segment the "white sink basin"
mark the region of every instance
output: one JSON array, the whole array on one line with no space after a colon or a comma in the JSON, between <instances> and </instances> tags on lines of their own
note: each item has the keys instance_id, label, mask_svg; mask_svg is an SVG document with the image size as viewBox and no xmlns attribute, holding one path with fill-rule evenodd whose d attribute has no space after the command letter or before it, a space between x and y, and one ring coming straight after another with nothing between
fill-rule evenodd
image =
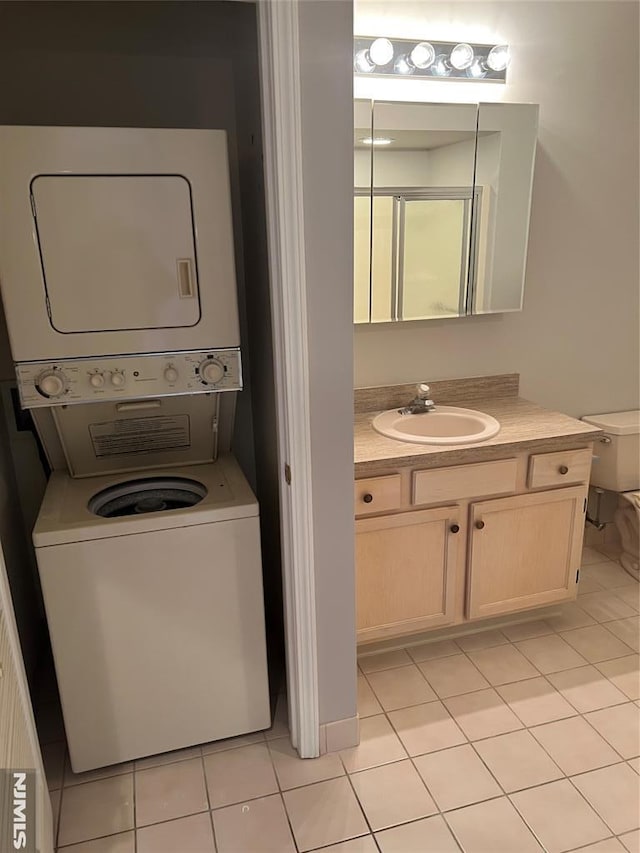
<instances>
[{"instance_id":1,"label":"white sink basin","mask_svg":"<svg viewBox=\"0 0 640 853\"><path fill-rule=\"evenodd\" d=\"M437 406L434 410L419 414L402 414L396 409L384 412L376 416L372 423L374 429L383 435L396 440L413 443L441 445L450 445L476 443L486 440L496 435L500 429L500 423L491 416L475 410L448 406Z\"/></svg>"}]
</instances>

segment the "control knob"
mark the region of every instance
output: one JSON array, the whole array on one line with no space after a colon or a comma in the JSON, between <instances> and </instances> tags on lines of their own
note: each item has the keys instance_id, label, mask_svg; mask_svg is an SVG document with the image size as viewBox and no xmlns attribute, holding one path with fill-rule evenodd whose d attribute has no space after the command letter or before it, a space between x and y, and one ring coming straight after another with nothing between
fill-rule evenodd
<instances>
[{"instance_id":1,"label":"control knob","mask_svg":"<svg viewBox=\"0 0 640 853\"><path fill-rule=\"evenodd\" d=\"M111 372L110 382L115 387L122 387L125 383L125 376L122 372L118 371Z\"/></svg>"},{"instance_id":2,"label":"control knob","mask_svg":"<svg viewBox=\"0 0 640 853\"><path fill-rule=\"evenodd\" d=\"M89 379L90 385L94 388L98 389L103 387L105 382L103 374L98 372L91 374Z\"/></svg>"},{"instance_id":3,"label":"control knob","mask_svg":"<svg viewBox=\"0 0 640 853\"><path fill-rule=\"evenodd\" d=\"M224 367L221 362L215 359L207 359L200 364L198 369L200 377L205 384L215 384L221 380L224 376Z\"/></svg>"},{"instance_id":4,"label":"control knob","mask_svg":"<svg viewBox=\"0 0 640 853\"><path fill-rule=\"evenodd\" d=\"M169 383L173 383L177 381L179 375L177 370L172 366L167 366L164 372L164 376L165 380Z\"/></svg>"},{"instance_id":5,"label":"control knob","mask_svg":"<svg viewBox=\"0 0 640 853\"><path fill-rule=\"evenodd\" d=\"M40 393L49 398L55 398L61 396L65 391L67 386L65 374L60 371L51 369L52 370L46 370L39 374L35 382L36 386Z\"/></svg>"}]
</instances>

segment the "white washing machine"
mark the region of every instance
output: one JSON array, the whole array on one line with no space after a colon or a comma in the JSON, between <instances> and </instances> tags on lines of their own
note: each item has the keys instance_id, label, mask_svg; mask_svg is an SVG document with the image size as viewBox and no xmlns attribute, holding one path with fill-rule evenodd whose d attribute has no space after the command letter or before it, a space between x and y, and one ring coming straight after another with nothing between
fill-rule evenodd
<instances>
[{"instance_id":1,"label":"white washing machine","mask_svg":"<svg viewBox=\"0 0 640 853\"><path fill-rule=\"evenodd\" d=\"M76 479L57 471L51 477L33 534L62 703L72 767L77 772L269 727L270 719L261 570L258 505L233 456L223 453L215 463Z\"/></svg>"}]
</instances>

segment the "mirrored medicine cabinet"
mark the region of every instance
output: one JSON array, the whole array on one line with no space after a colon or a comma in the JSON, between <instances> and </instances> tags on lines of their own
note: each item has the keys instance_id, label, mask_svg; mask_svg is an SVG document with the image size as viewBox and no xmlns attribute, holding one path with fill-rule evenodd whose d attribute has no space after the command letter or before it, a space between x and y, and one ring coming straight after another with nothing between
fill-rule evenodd
<instances>
[{"instance_id":1,"label":"mirrored medicine cabinet","mask_svg":"<svg viewBox=\"0 0 640 853\"><path fill-rule=\"evenodd\" d=\"M433 319L522 310L522 303L538 114L538 105L497 103L463 104L404 103L355 100L354 111L354 319L357 324Z\"/></svg>"}]
</instances>

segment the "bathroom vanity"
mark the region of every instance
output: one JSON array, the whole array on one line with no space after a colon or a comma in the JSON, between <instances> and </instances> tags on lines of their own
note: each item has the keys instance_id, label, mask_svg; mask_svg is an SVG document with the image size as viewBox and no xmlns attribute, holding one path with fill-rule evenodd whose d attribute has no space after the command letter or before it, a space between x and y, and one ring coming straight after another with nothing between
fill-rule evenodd
<instances>
[{"instance_id":1,"label":"bathroom vanity","mask_svg":"<svg viewBox=\"0 0 640 853\"><path fill-rule=\"evenodd\" d=\"M491 415L500 422L500 433L478 444L437 445L417 444L388 438L373 430L371 422L379 412L405 406L415 392L415 384L355 390L355 485L357 604L357 634L359 644L401 637L454 626L480 627L480 620L513 614L570 600L576 596L593 442L600 430L574 418L544 409L518 396L518 374L431 383L431 392L436 404L463 406Z\"/></svg>"}]
</instances>

